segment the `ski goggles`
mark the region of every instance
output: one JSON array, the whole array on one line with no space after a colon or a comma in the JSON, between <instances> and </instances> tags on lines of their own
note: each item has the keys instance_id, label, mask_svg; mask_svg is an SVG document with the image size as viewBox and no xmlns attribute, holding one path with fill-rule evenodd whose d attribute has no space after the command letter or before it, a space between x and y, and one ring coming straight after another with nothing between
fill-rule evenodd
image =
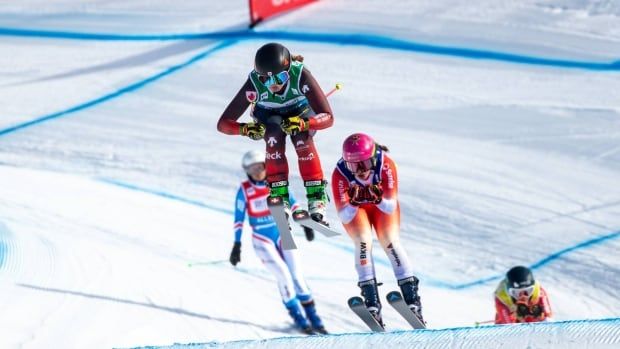
<instances>
[{"instance_id":1,"label":"ski goggles","mask_svg":"<svg viewBox=\"0 0 620 349\"><path fill-rule=\"evenodd\" d=\"M282 71L282 72L272 75L269 76L259 75L259 79L264 86L268 88L274 85L282 85L289 81L290 77L290 76L288 71Z\"/></svg>"},{"instance_id":2,"label":"ski goggles","mask_svg":"<svg viewBox=\"0 0 620 349\"><path fill-rule=\"evenodd\" d=\"M375 161L374 158L370 158L372 159L369 159L357 162L349 162L345 161L345 165L348 170L354 173L358 172L362 172L371 170L375 165Z\"/></svg>"},{"instance_id":3,"label":"ski goggles","mask_svg":"<svg viewBox=\"0 0 620 349\"><path fill-rule=\"evenodd\" d=\"M529 299L532 295L533 294L535 289L535 285L530 286L521 288L508 288L508 292L511 297L515 299L525 298L525 297Z\"/></svg>"},{"instance_id":4,"label":"ski goggles","mask_svg":"<svg viewBox=\"0 0 620 349\"><path fill-rule=\"evenodd\" d=\"M251 175L256 175L260 173L265 170L265 164L263 163L257 163L244 167L245 172Z\"/></svg>"}]
</instances>

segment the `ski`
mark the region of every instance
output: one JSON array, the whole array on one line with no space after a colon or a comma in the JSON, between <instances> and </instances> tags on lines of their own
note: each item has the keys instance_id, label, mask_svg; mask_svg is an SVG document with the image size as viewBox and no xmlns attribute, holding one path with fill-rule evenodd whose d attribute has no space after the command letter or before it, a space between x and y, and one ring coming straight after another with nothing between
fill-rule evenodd
<instances>
[{"instance_id":1,"label":"ski","mask_svg":"<svg viewBox=\"0 0 620 349\"><path fill-rule=\"evenodd\" d=\"M340 233L334 231L328 226L324 224L318 222L312 219L307 211L303 210L298 210L293 213L293 220L300 225L312 229L321 233L327 237L332 237L340 235Z\"/></svg>"},{"instance_id":2,"label":"ski","mask_svg":"<svg viewBox=\"0 0 620 349\"><path fill-rule=\"evenodd\" d=\"M267 200L268 207L270 212L273 217L281 236L282 248L286 250L296 249L297 247L293 238L290 228L285 210L284 203L281 197L268 197Z\"/></svg>"},{"instance_id":3,"label":"ski","mask_svg":"<svg viewBox=\"0 0 620 349\"><path fill-rule=\"evenodd\" d=\"M386 298L388 302L414 329L425 329L426 325L418 318L405 302L400 292L396 291L393 291L387 294Z\"/></svg>"},{"instance_id":4,"label":"ski","mask_svg":"<svg viewBox=\"0 0 620 349\"><path fill-rule=\"evenodd\" d=\"M372 315L368 310L365 305L364 300L359 296L349 298L348 303L350 308L370 329L374 332L385 332L384 328Z\"/></svg>"}]
</instances>

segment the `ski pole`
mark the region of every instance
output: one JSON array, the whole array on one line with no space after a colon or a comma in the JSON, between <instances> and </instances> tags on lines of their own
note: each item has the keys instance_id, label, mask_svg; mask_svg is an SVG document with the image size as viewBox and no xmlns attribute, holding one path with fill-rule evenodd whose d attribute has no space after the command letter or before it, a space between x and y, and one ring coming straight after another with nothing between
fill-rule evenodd
<instances>
[{"instance_id":1,"label":"ski pole","mask_svg":"<svg viewBox=\"0 0 620 349\"><path fill-rule=\"evenodd\" d=\"M336 83L334 88L324 95L327 97L328 97L334 93L342 88L342 83Z\"/></svg>"},{"instance_id":2,"label":"ski pole","mask_svg":"<svg viewBox=\"0 0 620 349\"><path fill-rule=\"evenodd\" d=\"M478 327L483 324L488 324L493 323L496 321L494 320L487 320L485 321L475 321L475 327Z\"/></svg>"}]
</instances>

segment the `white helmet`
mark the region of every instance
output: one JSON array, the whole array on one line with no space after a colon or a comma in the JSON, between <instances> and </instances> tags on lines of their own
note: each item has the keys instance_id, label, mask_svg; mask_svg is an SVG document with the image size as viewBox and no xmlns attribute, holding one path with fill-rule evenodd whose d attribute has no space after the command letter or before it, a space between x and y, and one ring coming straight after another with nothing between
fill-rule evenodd
<instances>
[{"instance_id":1,"label":"white helmet","mask_svg":"<svg viewBox=\"0 0 620 349\"><path fill-rule=\"evenodd\" d=\"M250 165L258 163L264 163L265 161L265 153L260 151L254 150L245 153L242 159L242 168L247 169Z\"/></svg>"}]
</instances>

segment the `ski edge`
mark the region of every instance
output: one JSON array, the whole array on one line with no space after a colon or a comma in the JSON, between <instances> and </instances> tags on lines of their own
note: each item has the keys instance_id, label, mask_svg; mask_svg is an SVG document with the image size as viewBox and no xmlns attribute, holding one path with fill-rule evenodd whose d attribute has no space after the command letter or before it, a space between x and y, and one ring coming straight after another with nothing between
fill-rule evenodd
<instances>
[{"instance_id":1,"label":"ski edge","mask_svg":"<svg viewBox=\"0 0 620 349\"><path fill-rule=\"evenodd\" d=\"M349 298L348 303L349 308L364 322L371 331L376 332L385 332L385 328L380 325L367 309L362 298L357 296Z\"/></svg>"},{"instance_id":2,"label":"ski edge","mask_svg":"<svg viewBox=\"0 0 620 349\"><path fill-rule=\"evenodd\" d=\"M426 329L426 325L410 310L408 306L405 302L400 292L396 291L391 291L386 295L386 299L389 304L408 322L413 329Z\"/></svg>"},{"instance_id":3,"label":"ski edge","mask_svg":"<svg viewBox=\"0 0 620 349\"><path fill-rule=\"evenodd\" d=\"M270 213L273 217L279 232L283 249L288 250L297 249L296 244L289 228L289 226L284 209L284 204L281 197L267 197L268 208Z\"/></svg>"},{"instance_id":4,"label":"ski edge","mask_svg":"<svg viewBox=\"0 0 620 349\"><path fill-rule=\"evenodd\" d=\"M293 213L293 220L300 225L301 225L319 232L327 237L332 237L341 235L341 234L322 224L315 221L309 216L308 212L304 210L300 210Z\"/></svg>"}]
</instances>

